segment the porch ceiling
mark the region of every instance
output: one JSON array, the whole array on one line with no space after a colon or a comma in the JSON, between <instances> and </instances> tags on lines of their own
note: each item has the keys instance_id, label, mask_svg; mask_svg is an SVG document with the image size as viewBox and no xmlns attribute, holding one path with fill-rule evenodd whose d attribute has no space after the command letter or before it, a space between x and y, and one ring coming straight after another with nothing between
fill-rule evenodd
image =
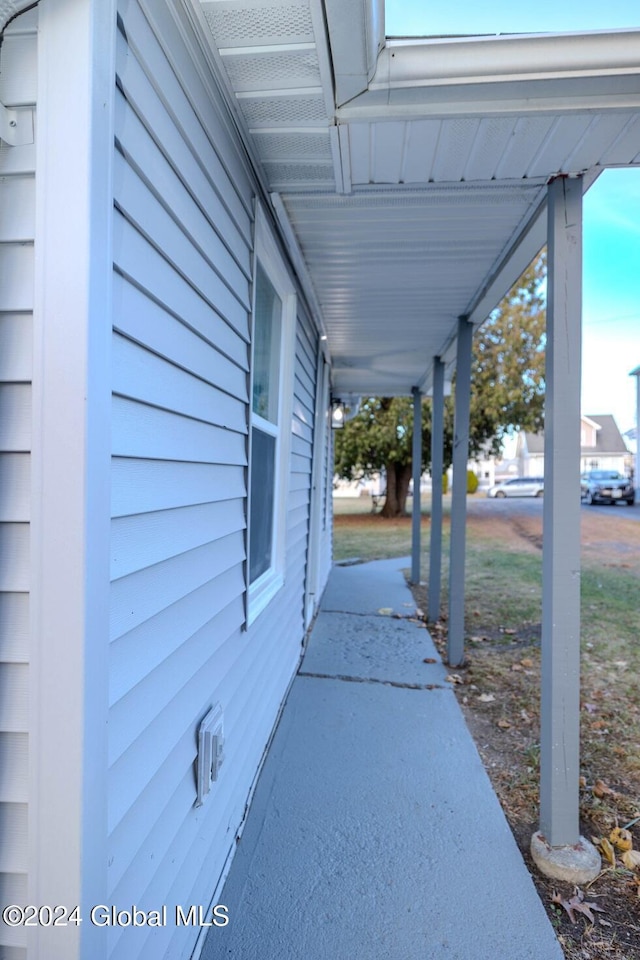
<instances>
[{"instance_id":1,"label":"porch ceiling","mask_svg":"<svg viewBox=\"0 0 640 960\"><path fill-rule=\"evenodd\" d=\"M640 164L640 31L540 36L385 41L379 0L202 0L198 14L226 82L230 100L300 270L309 297L321 315L333 364L334 393L408 394L415 384L428 390L434 355L453 365L457 317L465 314L479 325L545 242L546 183L554 176L584 174L587 188L605 167Z\"/></svg>"}]
</instances>

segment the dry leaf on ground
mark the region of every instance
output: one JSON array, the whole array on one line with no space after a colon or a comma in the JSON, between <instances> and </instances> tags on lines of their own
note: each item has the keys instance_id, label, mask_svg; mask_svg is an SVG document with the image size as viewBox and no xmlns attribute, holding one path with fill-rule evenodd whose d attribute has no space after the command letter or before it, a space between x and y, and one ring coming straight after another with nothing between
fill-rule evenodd
<instances>
[{"instance_id":1,"label":"dry leaf on ground","mask_svg":"<svg viewBox=\"0 0 640 960\"><path fill-rule=\"evenodd\" d=\"M609 835L609 840L616 849L623 852L630 851L633 845L633 839L630 831L622 828L617 827L612 829Z\"/></svg>"},{"instance_id":2,"label":"dry leaf on ground","mask_svg":"<svg viewBox=\"0 0 640 960\"><path fill-rule=\"evenodd\" d=\"M584 894L580 889L576 887L576 891L573 897L569 900L563 899L560 894L554 893L552 897L552 902L561 906L566 910L572 924L576 922L575 912L584 914L591 923L596 923L592 911L603 912L605 911L595 903L584 900Z\"/></svg>"},{"instance_id":3,"label":"dry leaf on ground","mask_svg":"<svg viewBox=\"0 0 640 960\"><path fill-rule=\"evenodd\" d=\"M629 849L622 854L621 859L624 865L628 869L633 870L640 869L640 851Z\"/></svg>"},{"instance_id":4,"label":"dry leaf on ground","mask_svg":"<svg viewBox=\"0 0 640 960\"><path fill-rule=\"evenodd\" d=\"M600 779L596 779L593 789L593 793L596 797L601 799L607 796L615 796L615 791L610 788L605 782Z\"/></svg>"},{"instance_id":5,"label":"dry leaf on ground","mask_svg":"<svg viewBox=\"0 0 640 960\"><path fill-rule=\"evenodd\" d=\"M616 861L614 848L607 838L601 838L595 842L605 858L611 865L615 867L615 863Z\"/></svg>"}]
</instances>

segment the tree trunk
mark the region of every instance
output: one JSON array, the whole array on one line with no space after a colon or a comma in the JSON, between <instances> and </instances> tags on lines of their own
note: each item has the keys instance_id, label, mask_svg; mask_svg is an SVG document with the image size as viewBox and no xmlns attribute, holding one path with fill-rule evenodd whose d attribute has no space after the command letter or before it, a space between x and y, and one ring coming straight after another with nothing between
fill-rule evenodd
<instances>
[{"instance_id":1,"label":"tree trunk","mask_svg":"<svg viewBox=\"0 0 640 960\"><path fill-rule=\"evenodd\" d=\"M406 515L406 501L412 473L412 464L403 464L389 461L386 465L386 499L381 511L381 516L388 518Z\"/></svg>"}]
</instances>

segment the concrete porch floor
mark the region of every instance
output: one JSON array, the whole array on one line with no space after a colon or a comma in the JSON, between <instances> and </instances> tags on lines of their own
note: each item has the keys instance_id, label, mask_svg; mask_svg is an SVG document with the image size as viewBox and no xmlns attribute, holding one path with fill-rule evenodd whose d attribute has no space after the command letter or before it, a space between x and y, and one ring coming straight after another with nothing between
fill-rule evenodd
<instances>
[{"instance_id":1,"label":"concrete porch floor","mask_svg":"<svg viewBox=\"0 0 640 960\"><path fill-rule=\"evenodd\" d=\"M425 664L424 659L438 656L424 626L379 612L387 607L407 618L415 608L401 572L410 562L403 559L334 568L300 670L294 681L260 777L244 831L220 900L229 908L230 925L211 929L200 957L209 960L440 960L562 960L562 953L469 734L441 663Z\"/></svg>"}]
</instances>

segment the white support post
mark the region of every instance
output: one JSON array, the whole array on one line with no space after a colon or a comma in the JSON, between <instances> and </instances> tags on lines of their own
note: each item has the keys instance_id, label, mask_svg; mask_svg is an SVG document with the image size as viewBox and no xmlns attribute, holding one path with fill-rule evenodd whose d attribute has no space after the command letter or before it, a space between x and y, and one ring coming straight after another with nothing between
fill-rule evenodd
<instances>
[{"instance_id":1,"label":"white support post","mask_svg":"<svg viewBox=\"0 0 640 960\"><path fill-rule=\"evenodd\" d=\"M444 461L443 456L444 426L444 362L436 356L433 363L433 382L431 444L431 467L432 489L430 528L428 604L427 619L434 624L440 616L442 550L443 484Z\"/></svg>"},{"instance_id":2,"label":"white support post","mask_svg":"<svg viewBox=\"0 0 640 960\"><path fill-rule=\"evenodd\" d=\"M545 492L543 512L543 574L540 801L540 831L532 840L532 854L544 873L578 883L597 875L601 858L579 834L579 703L580 681L580 433L582 241L582 178L558 177L548 186L548 251L545 440ZM558 874L558 858L565 873Z\"/></svg>"},{"instance_id":3,"label":"white support post","mask_svg":"<svg viewBox=\"0 0 640 960\"><path fill-rule=\"evenodd\" d=\"M458 321L453 459L453 474L451 516L448 641L447 653L449 666L459 666L464 660L465 557L466 547L466 508L469 435L471 368L473 326L465 316Z\"/></svg>"},{"instance_id":4,"label":"white support post","mask_svg":"<svg viewBox=\"0 0 640 960\"><path fill-rule=\"evenodd\" d=\"M421 519L421 502L420 483L422 467L422 393L415 386L412 390L413 400L413 427L412 450L413 493L412 512L412 554L411 583L420 584Z\"/></svg>"}]
</instances>

